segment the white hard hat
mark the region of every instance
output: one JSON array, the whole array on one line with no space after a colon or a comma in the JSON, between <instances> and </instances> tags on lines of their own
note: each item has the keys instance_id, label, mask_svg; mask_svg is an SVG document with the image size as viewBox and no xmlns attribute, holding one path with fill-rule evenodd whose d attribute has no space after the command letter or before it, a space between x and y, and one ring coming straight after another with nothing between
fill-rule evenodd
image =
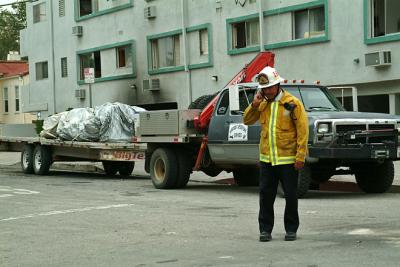
<instances>
[{"instance_id":1,"label":"white hard hat","mask_svg":"<svg viewBox=\"0 0 400 267\"><path fill-rule=\"evenodd\" d=\"M258 74L257 79L258 83L259 83L258 87L259 89L266 88L270 87L284 81L284 80L278 73L275 68L274 68L267 66Z\"/></svg>"}]
</instances>

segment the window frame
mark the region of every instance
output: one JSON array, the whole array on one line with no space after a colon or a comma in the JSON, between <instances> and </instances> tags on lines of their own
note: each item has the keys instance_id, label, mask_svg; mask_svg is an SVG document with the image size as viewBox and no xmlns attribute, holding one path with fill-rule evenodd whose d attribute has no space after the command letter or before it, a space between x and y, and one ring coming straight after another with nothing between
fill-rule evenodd
<instances>
[{"instance_id":1,"label":"window frame","mask_svg":"<svg viewBox=\"0 0 400 267\"><path fill-rule=\"evenodd\" d=\"M45 21L47 17L46 2L42 2L37 4L36 4L32 6L32 18L33 24L39 23ZM44 14L41 14L41 8L39 7L43 7L44 9ZM37 12L34 10L38 10L39 12L39 14L34 13ZM36 16L37 14L38 16L38 17Z\"/></svg>"},{"instance_id":2,"label":"window frame","mask_svg":"<svg viewBox=\"0 0 400 267\"><path fill-rule=\"evenodd\" d=\"M245 53L252 52L256 52L260 51L260 42L256 45L248 46L240 48L237 48L233 47L233 43L234 39L233 33L234 25L241 23L243 23L250 22L258 20L259 23L259 13L249 15L245 16L236 18L231 18L226 20L227 41L227 45L228 55L232 55ZM245 28L245 37L247 40L246 33L246 25ZM259 37L260 39L260 34ZM247 41L246 39L245 42Z\"/></svg>"},{"instance_id":3,"label":"window frame","mask_svg":"<svg viewBox=\"0 0 400 267\"><path fill-rule=\"evenodd\" d=\"M190 33L193 32L198 31L200 36L200 32L206 30L208 38L207 42L208 48L208 52L207 57L208 55L208 61L203 63L199 63L189 64L188 67L190 69L197 69L211 67L213 66L213 48L212 31L212 27L210 23L205 23L207 24L203 24L189 27L186 28L186 33Z\"/></svg>"},{"instance_id":4,"label":"window frame","mask_svg":"<svg viewBox=\"0 0 400 267\"><path fill-rule=\"evenodd\" d=\"M15 106L15 111L16 113L20 113L21 111L20 93L20 87L17 85L15 85L14 88L15 104L14 102Z\"/></svg>"},{"instance_id":5,"label":"window frame","mask_svg":"<svg viewBox=\"0 0 400 267\"><path fill-rule=\"evenodd\" d=\"M115 43L107 45L88 49L79 51L76 52L77 76L77 84L81 85L85 84L83 77L81 74L81 67L82 69L81 60L81 56L89 54L95 55L93 54L99 52L101 58L101 51L106 50L113 49L115 54L117 50L114 48L125 46L131 47L131 57L132 66L125 69L131 69L131 72L127 74L104 75L100 77L95 77L95 83L107 81L118 80L132 78L136 78L136 65L135 61L136 55L136 42L133 40L123 42ZM115 70L120 69L115 66ZM95 76L97 76L96 72L95 68ZM116 54L115 57L116 59Z\"/></svg>"},{"instance_id":6,"label":"window frame","mask_svg":"<svg viewBox=\"0 0 400 267\"><path fill-rule=\"evenodd\" d=\"M48 61L40 61L35 63L35 75L36 81L44 80L49 78L49 74ZM41 74L39 78L39 73ZM37 71L40 69L40 72ZM46 68L43 67L46 66Z\"/></svg>"},{"instance_id":7,"label":"window frame","mask_svg":"<svg viewBox=\"0 0 400 267\"><path fill-rule=\"evenodd\" d=\"M73 0L75 5L74 11L75 17L75 21L77 22L93 18L99 16L116 12L129 8L134 7L133 0L129 0L128 3L119 5L119 6L114 7L101 10L93 11L92 9L92 13L81 16L80 15L80 0ZM92 3L93 0L91 0Z\"/></svg>"},{"instance_id":8,"label":"window frame","mask_svg":"<svg viewBox=\"0 0 400 267\"><path fill-rule=\"evenodd\" d=\"M154 68L153 69L154 57L154 52L153 47L155 43L154 41L164 38L166 38L176 36L180 36L181 39L183 30L179 29L177 30L176 30L159 34L147 36L147 41L148 73L151 74L155 74L171 72L181 71L185 69L184 64L177 65L173 66Z\"/></svg>"},{"instance_id":9,"label":"window frame","mask_svg":"<svg viewBox=\"0 0 400 267\"><path fill-rule=\"evenodd\" d=\"M67 57L63 57L60 59L61 65L61 78L65 78L68 77L68 61Z\"/></svg>"},{"instance_id":10,"label":"window frame","mask_svg":"<svg viewBox=\"0 0 400 267\"><path fill-rule=\"evenodd\" d=\"M364 22L364 43L368 45L380 43L396 41L400 41L400 32L396 33L387 34L383 36L373 37L372 35L373 31L371 28L371 20L373 12L372 11L372 1L374 0L363 0Z\"/></svg>"},{"instance_id":11,"label":"window frame","mask_svg":"<svg viewBox=\"0 0 400 267\"><path fill-rule=\"evenodd\" d=\"M8 114L9 112L9 94L8 87L3 87L2 93L3 97L3 112L4 114ZM7 98L6 96L7 94Z\"/></svg>"}]
</instances>

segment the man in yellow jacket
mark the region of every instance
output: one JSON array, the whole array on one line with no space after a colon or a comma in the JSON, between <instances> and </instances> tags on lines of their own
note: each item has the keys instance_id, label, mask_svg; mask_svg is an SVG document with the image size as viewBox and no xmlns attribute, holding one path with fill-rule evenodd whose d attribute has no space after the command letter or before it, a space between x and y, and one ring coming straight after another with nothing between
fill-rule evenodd
<instances>
[{"instance_id":1,"label":"man in yellow jacket","mask_svg":"<svg viewBox=\"0 0 400 267\"><path fill-rule=\"evenodd\" d=\"M308 121L306 112L301 101L280 87L280 82L283 80L275 69L271 67L265 67L258 75L257 80L259 84L259 89L252 102L245 111L243 121L248 125L260 121L261 127L260 148L260 202L259 219L260 241L264 242L272 239L271 235L274 224L274 203L276 196L279 180L284 190L286 201L284 216L284 223L286 232L285 240L290 241L296 240L299 224L297 190L298 180L298 171L303 168L307 152L308 130Z\"/></svg>"}]
</instances>

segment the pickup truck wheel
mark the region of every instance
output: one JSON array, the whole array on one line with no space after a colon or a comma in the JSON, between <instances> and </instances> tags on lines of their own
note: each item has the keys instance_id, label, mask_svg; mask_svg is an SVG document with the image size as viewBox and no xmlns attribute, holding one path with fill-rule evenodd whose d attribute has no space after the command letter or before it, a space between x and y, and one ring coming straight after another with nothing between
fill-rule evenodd
<instances>
[{"instance_id":1,"label":"pickup truck wheel","mask_svg":"<svg viewBox=\"0 0 400 267\"><path fill-rule=\"evenodd\" d=\"M38 175L44 175L48 174L50 167L52 163L52 156L49 147L40 145L37 145L34 150L33 155L33 165L34 173Z\"/></svg>"},{"instance_id":2,"label":"pickup truck wheel","mask_svg":"<svg viewBox=\"0 0 400 267\"><path fill-rule=\"evenodd\" d=\"M178 162L178 177L176 185L176 188L182 188L186 186L190 178L190 174L192 173L192 168L193 166L191 158L189 154L184 152L183 150L178 150L176 154L176 155Z\"/></svg>"},{"instance_id":3,"label":"pickup truck wheel","mask_svg":"<svg viewBox=\"0 0 400 267\"><path fill-rule=\"evenodd\" d=\"M23 172L27 174L33 174L34 172L33 163L34 165L33 158L34 146L32 145L25 145L21 153L21 167Z\"/></svg>"},{"instance_id":4,"label":"pickup truck wheel","mask_svg":"<svg viewBox=\"0 0 400 267\"><path fill-rule=\"evenodd\" d=\"M104 170L105 174L108 176L113 176L117 173L118 169L118 162L110 161L103 161L102 163Z\"/></svg>"},{"instance_id":5,"label":"pickup truck wheel","mask_svg":"<svg viewBox=\"0 0 400 267\"><path fill-rule=\"evenodd\" d=\"M178 169L177 158L173 150L166 148L157 148L153 153L151 157L150 166L150 172L153 185L158 189L167 189L174 188L177 183Z\"/></svg>"},{"instance_id":6,"label":"pickup truck wheel","mask_svg":"<svg viewBox=\"0 0 400 267\"><path fill-rule=\"evenodd\" d=\"M119 174L123 177L129 177L132 173L133 169L134 171L135 162L118 162L118 170Z\"/></svg>"},{"instance_id":7,"label":"pickup truck wheel","mask_svg":"<svg viewBox=\"0 0 400 267\"><path fill-rule=\"evenodd\" d=\"M245 168L241 168L233 171L233 173L234 179L237 185L242 186L258 186L259 184L259 168L251 167L247 167Z\"/></svg>"},{"instance_id":8,"label":"pickup truck wheel","mask_svg":"<svg viewBox=\"0 0 400 267\"><path fill-rule=\"evenodd\" d=\"M311 169L309 165L305 164L304 168L299 171L298 174L298 181L297 196L299 199L304 197L308 191L310 187L311 181ZM281 183L279 182L277 193L280 197L285 197L284 192Z\"/></svg>"},{"instance_id":9,"label":"pickup truck wheel","mask_svg":"<svg viewBox=\"0 0 400 267\"><path fill-rule=\"evenodd\" d=\"M388 160L381 163L368 163L358 166L354 169L356 181L360 189L366 193L383 193L388 191L391 186L393 182L394 176L394 166L392 161Z\"/></svg>"}]
</instances>

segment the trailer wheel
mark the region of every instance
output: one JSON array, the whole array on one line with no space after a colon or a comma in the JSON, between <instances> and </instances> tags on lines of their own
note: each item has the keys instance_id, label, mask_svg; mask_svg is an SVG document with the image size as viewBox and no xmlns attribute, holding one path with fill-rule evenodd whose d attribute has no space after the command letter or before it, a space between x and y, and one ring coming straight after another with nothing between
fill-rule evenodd
<instances>
[{"instance_id":1,"label":"trailer wheel","mask_svg":"<svg viewBox=\"0 0 400 267\"><path fill-rule=\"evenodd\" d=\"M118 169L118 162L110 161L103 161L102 163L104 170L107 176L113 176L117 173Z\"/></svg>"},{"instance_id":2,"label":"trailer wheel","mask_svg":"<svg viewBox=\"0 0 400 267\"><path fill-rule=\"evenodd\" d=\"M233 171L234 179L236 183L240 186L258 186L259 184L259 177L260 173L259 168L255 167L244 167Z\"/></svg>"},{"instance_id":3,"label":"trailer wheel","mask_svg":"<svg viewBox=\"0 0 400 267\"><path fill-rule=\"evenodd\" d=\"M298 181L297 196L299 199L304 197L307 193L310 187L311 181L311 169L309 165L305 164L303 168L298 173ZM280 197L285 197L284 192L281 183L279 182L277 193Z\"/></svg>"},{"instance_id":4,"label":"trailer wheel","mask_svg":"<svg viewBox=\"0 0 400 267\"><path fill-rule=\"evenodd\" d=\"M361 190L367 193L382 193L387 192L390 188L393 182L394 176L394 166L392 161L388 160L380 164L378 163L369 163L363 164L354 169L356 181Z\"/></svg>"},{"instance_id":5,"label":"trailer wheel","mask_svg":"<svg viewBox=\"0 0 400 267\"><path fill-rule=\"evenodd\" d=\"M34 147L33 145L25 145L21 153L21 167L23 172L27 174L32 174L34 173L34 169L33 165L34 165L33 159Z\"/></svg>"},{"instance_id":6,"label":"trailer wheel","mask_svg":"<svg viewBox=\"0 0 400 267\"><path fill-rule=\"evenodd\" d=\"M118 170L119 174L123 177L129 177L131 175L135 165L135 162L119 162L118 165Z\"/></svg>"},{"instance_id":7,"label":"trailer wheel","mask_svg":"<svg viewBox=\"0 0 400 267\"><path fill-rule=\"evenodd\" d=\"M178 170L177 158L173 150L166 148L157 148L153 153L151 157L150 166L150 172L153 185L158 189L167 189L174 188L177 182Z\"/></svg>"},{"instance_id":8,"label":"trailer wheel","mask_svg":"<svg viewBox=\"0 0 400 267\"><path fill-rule=\"evenodd\" d=\"M178 162L178 180L177 178L176 188L182 188L186 186L190 178L190 174L192 173L193 162L190 154L185 152L183 151L185 150L178 150L176 154L176 155Z\"/></svg>"},{"instance_id":9,"label":"trailer wheel","mask_svg":"<svg viewBox=\"0 0 400 267\"><path fill-rule=\"evenodd\" d=\"M33 155L33 165L34 173L38 175L44 175L48 174L50 167L52 163L52 155L49 147L40 145L37 145L34 150Z\"/></svg>"}]
</instances>

